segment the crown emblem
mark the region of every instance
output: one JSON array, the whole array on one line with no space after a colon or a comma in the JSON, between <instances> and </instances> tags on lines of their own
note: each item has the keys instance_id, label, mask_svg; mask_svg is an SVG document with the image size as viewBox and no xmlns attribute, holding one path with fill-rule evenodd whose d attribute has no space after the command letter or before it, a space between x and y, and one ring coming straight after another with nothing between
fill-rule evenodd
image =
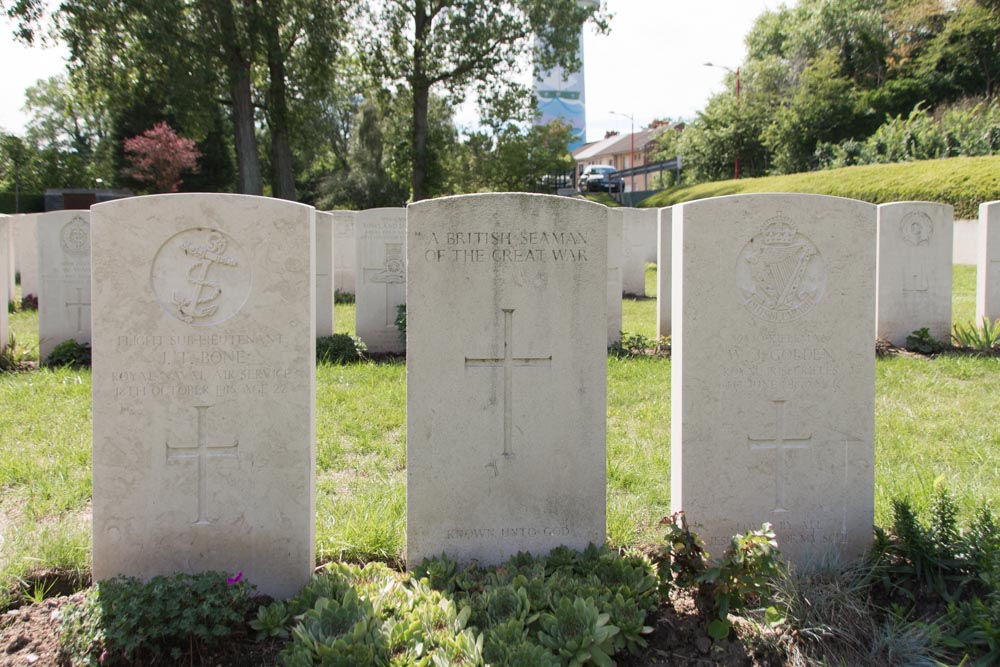
<instances>
[{"instance_id":1,"label":"crown emblem","mask_svg":"<svg viewBox=\"0 0 1000 667\"><path fill-rule=\"evenodd\" d=\"M794 241L797 231L791 220L780 213L775 217L768 220L763 230L764 240L767 245L790 245Z\"/></svg>"}]
</instances>

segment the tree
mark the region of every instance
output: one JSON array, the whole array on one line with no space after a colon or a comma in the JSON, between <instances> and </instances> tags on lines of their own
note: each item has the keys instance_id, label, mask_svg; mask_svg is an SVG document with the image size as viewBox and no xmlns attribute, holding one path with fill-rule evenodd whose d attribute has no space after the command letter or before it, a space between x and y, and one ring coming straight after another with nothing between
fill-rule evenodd
<instances>
[{"instance_id":1,"label":"tree","mask_svg":"<svg viewBox=\"0 0 1000 667\"><path fill-rule=\"evenodd\" d=\"M367 37L362 38L362 48L375 79L398 83L410 99L411 190L414 202L429 196L428 182L431 157L428 151L428 117L432 90L438 90L452 105L464 99L469 90L475 90L488 114L500 120L529 116L533 103L526 87L516 83L516 75L534 55L539 66L546 68L559 64L571 70L580 67L576 57L580 30L585 21L592 20L599 29L607 30L607 18L590 3L579 3L575 0L501 0L490 2L471 0L393 0L368 3Z\"/></svg>"},{"instance_id":2,"label":"tree","mask_svg":"<svg viewBox=\"0 0 1000 667\"><path fill-rule=\"evenodd\" d=\"M193 171L197 169L197 161L200 155L193 140L180 137L165 123L159 123L140 135L125 140L124 145L127 159L131 166L130 175L138 180L152 184L155 192L177 192L181 182L180 175L185 171Z\"/></svg>"}]
</instances>

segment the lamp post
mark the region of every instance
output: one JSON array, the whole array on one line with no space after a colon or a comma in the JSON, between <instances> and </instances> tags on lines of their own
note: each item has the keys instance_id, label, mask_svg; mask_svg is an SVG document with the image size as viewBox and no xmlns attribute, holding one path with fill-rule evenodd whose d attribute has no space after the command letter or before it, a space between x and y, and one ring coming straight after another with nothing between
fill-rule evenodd
<instances>
[{"instance_id":1,"label":"lamp post","mask_svg":"<svg viewBox=\"0 0 1000 667\"><path fill-rule=\"evenodd\" d=\"M711 62L706 62L703 66L720 68L734 74L736 78L735 93L737 109L737 114L739 109L741 93L741 85L740 68L738 67L734 70L723 65L718 65ZM734 177L737 181L739 178L739 150L737 145L737 148L734 163Z\"/></svg>"},{"instance_id":2,"label":"lamp post","mask_svg":"<svg viewBox=\"0 0 1000 667\"><path fill-rule=\"evenodd\" d=\"M610 111L609 113L627 118L630 120L630 168L632 172L630 176L630 189L634 197L635 187L634 179L635 175L634 169L635 167L634 160L634 114L628 114L621 112Z\"/></svg>"}]
</instances>

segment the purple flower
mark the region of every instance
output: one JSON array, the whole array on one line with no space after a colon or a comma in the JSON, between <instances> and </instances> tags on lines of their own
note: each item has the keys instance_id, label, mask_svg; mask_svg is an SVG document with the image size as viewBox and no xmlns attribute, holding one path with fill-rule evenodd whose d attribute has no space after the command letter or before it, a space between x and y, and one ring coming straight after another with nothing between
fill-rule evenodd
<instances>
[{"instance_id":1,"label":"purple flower","mask_svg":"<svg viewBox=\"0 0 1000 667\"><path fill-rule=\"evenodd\" d=\"M234 585L241 581L243 576L243 572L241 571L234 576L236 577L231 577L227 578L227 585Z\"/></svg>"}]
</instances>

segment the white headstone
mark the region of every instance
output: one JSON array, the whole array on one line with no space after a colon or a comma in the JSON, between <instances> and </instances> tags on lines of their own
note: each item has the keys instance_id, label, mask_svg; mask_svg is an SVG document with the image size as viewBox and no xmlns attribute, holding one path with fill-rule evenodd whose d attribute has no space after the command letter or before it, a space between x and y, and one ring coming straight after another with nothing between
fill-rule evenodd
<instances>
[{"instance_id":1,"label":"white headstone","mask_svg":"<svg viewBox=\"0 0 1000 667\"><path fill-rule=\"evenodd\" d=\"M335 330L334 315L334 288L333 283L334 277L333 216L329 213L317 211L316 215L316 337L332 336Z\"/></svg>"},{"instance_id":2,"label":"white headstone","mask_svg":"<svg viewBox=\"0 0 1000 667\"><path fill-rule=\"evenodd\" d=\"M623 293L640 297L645 295L645 271L647 261L655 261L657 250L657 209L648 209L622 208L623 222L623 252L622 273Z\"/></svg>"},{"instance_id":3,"label":"white headstone","mask_svg":"<svg viewBox=\"0 0 1000 667\"><path fill-rule=\"evenodd\" d=\"M90 211L70 210L40 214L37 219L38 263L40 273L38 321L39 333L39 357L43 362L58 344L71 339L81 343L89 343L91 339L91 266Z\"/></svg>"},{"instance_id":4,"label":"white headstone","mask_svg":"<svg viewBox=\"0 0 1000 667\"><path fill-rule=\"evenodd\" d=\"M38 248L37 225L39 214L27 214L12 217L11 221L13 233L16 256L15 260L17 271L20 275L21 295L23 297L30 295L38 296Z\"/></svg>"},{"instance_id":5,"label":"white headstone","mask_svg":"<svg viewBox=\"0 0 1000 667\"><path fill-rule=\"evenodd\" d=\"M334 284L335 290L345 294L355 294L356 285L355 266L355 222L356 212L350 211L334 210L329 213L333 216L334 244Z\"/></svg>"},{"instance_id":6,"label":"white headstone","mask_svg":"<svg viewBox=\"0 0 1000 667\"><path fill-rule=\"evenodd\" d=\"M733 535L773 523L781 552L792 561L805 566L831 556L860 557L871 542L874 505L874 379L876 207L860 201L816 195L765 194L719 197L673 206L671 487L673 510L684 510L714 557L720 556Z\"/></svg>"},{"instance_id":7,"label":"white headstone","mask_svg":"<svg viewBox=\"0 0 1000 667\"><path fill-rule=\"evenodd\" d=\"M607 320L608 348L621 341L623 315L622 290L622 244L623 222L622 208L608 208L608 230L607 253L608 272L607 287Z\"/></svg>"},{"instance_id":8,"label":"white headstone","mask_svg":"<svg viewBox=\"0 0 1000 667\"><path fill-rule=\"evenodd\" d=\"M2 216L8 220L1 237L5 239L6 273L8 277L8 282L6 292L6 298L9 303L15 299L16 293L15 245L14 244L13 228L9 216Z\"/></svg>"},{"instance_id":9,"label":"white headstone","mask_svg":"<svg viewBox=\"0 0 1000 667\"><path fill-rule=\"evenodd\" d=\"M979 239L977 249L977 274L976 321L979 325L985 316L992 322L1000 317L1000 200L980 204L979 211Z\"/></svg>"},{"instance_id":10,"label":"white headstone","mask_svg":"<svg viewBox=\"0 0 1000 667\"><path fill-rule=\"evenodd\" d=\"M264 594L286 599L308 582L314 565L315 490L315 293L314 212L312 207L270 198L215 194L173 194L125 199L93 206L94 326L93 375L93 577L98 581L121 574L146 579L157 575L214 570L242 574Z\"/></svg>"},{"instance_id":11,"label":"white headstone","mask_svg":"<svg viewBox=\"0 0 1000 667\"><path fill-rule=\"evenodd\" d=\"M605 207L581 200L530 194L485 194L429 200L409 205L407 225L408 274L407 371L407 559L409 566L443 552L463 562L497 563L521 551L544 553L561 544L577 549L605 540L606 331L606 251L608 216Z\"/></svg>"},{"instance_id":12,"label":"white headstone","mask_svg":"<svg viewBox=\"0 0 1000 667\"><path fill-rule=\"evenodd\" d=\"M7 284L0 282L0 353L2 353L9 343L9 320L7 303L13 298L13 294L8 294ZM4 274L13 263L13 258L9 250L9 244L0 243L0 276ZM0 240L10 237L9 216L0 215Z\"/></svg>"},{"instance_id":13,"label":"white headstone","mask_svg":"<svg viewBox=\"0 0 1000 667\"><path fill-rule=\"evenodd\" d=\"M665 207L658 210L658 243L657 270L657 328L656 333L657 337L667 337L671 335L671 302L672 232L672 207Z\"/></svg>"},{"instance_id":14,"label":"white headstone","mask_svg":"<svg viewBox=\"0 0 1000 667\"><path fill-rule=\"evenodd\" d=\"M375 353L405 353L406 345L396 324L398 306L406 304L406 208L378 208L358 212L355 218L354 229L356 250L355 263L357 279L355 308L356 334L367 346L368 351Z\"/></svg>"},{"instance_id":15,"label":"white headstone","mask_svg":"<svg viewBox=\"0 0 1000 667\"><path fill-rule=\"evenodd\" d=\"M945 342L950 340L951 326L952 292L953 206L927 202L897 202L878 206L877 312L877 337L904 347L908 336L916 330L927 327L931 336Z\"/></svg>"}]
</instances>

